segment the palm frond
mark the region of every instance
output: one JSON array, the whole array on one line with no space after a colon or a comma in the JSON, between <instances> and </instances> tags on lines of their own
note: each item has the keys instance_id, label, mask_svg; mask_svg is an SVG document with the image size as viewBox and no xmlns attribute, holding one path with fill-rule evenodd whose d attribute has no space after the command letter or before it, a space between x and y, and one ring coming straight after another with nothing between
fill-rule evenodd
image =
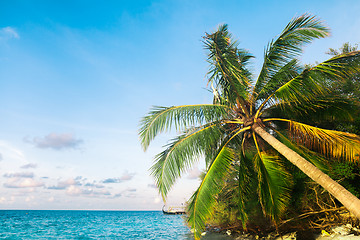
<instances>
[{"instance_id":1,"label":"palm frond","mask_svg":"<svg viewBox=\"0 0 360 240\"><path fill-rule=\"evenodd\" d=\"M292 105L288 103L279 102L266 109L263 110L263 115L289 119L305 123L314 123L318 126L324 123L330 123L336 121L345 121L349 122L353 120L354 116L353 115L356 106L353 101L342 96L338 96L333 94L319 97L310 101L302 103L301 105Z\"/></svg>"},{"instance_id":2,"label":"palm frond","mask_svg":"<svg viewBox=\"0 0 360 240\"><path fill-rule=\"evenodd\" d=\"M216 146L221 140L223 133L217 123L211 123L196 128L186 133L175 138L172 142L168 144L166 149L155 157L155 161L151 169L152 174L155 179L156 185L164 201L165 201L167 194L175 182L181 175L183 173L187 171L197 159L200 156L209 149L215 148Z\"/></svg>"},{"instance_id":3,"label":"palm frond","mask_svg":"<svg viewBox=\"0 0 360 240\"><path fill-rule=\"evenodd\" d=\"M273 92L261 105L258 110L258 114L266 104L272 105L275 104L288 104L290 107L299 105L313 100L320 97L324 97L324 95L329 94L329 88L331 81L341 81L360 72L360 51L356 51L338 56L332 58L309 69L305 69L301 74L284 84Z\"/></svg>"},{"instance_id":4,"label":"palm frond","mask_svg":"<svg viewBox=\"0 0 360 240\"><path fill-rule=\"evenodd\" d=\"M228 169L234 157L234 154L232 150L225 145L220 150L218 154L210 166L207 170L206 174L199 187L192 196L188 208L189 215L188 222L190 226L194 231L195 239L199 239L201 233L205 227L205 222L211 214L211 210L215 200L215 196L220 190L223 184L223 180L226 175Z\"/></svg>"},{"instance_id":5,"label":"palm frond","mask_svg":"<svg viewBox=\"0 0 360 240\"><path fill-rule=\"evenodd\" d=\"M293 59L282 67L275 73L269 79L260 91L261 92L255 92L256 96L255 101L260 100L264 100L272 93L281 86L297 76L298 76L302 69L299 65L297 60Z\"/></svg>"},{"instance_id":6,"label":"palm frond","mask_svg":"<svg viewBox=\"0 0 360 240\"><path fill-rule=\"evenodd\" d=\"M215 82L224 98L229 100L234 104L236 99L247 99L248 90L250 86L249 78L250 72L245 68L248 61L252 56L247 51L237 48L237 42L231 39L231 34L228 32L227 25L221 25L216 33L206 34L204 42L206 50L209 50L208 61L211 67L208 73L209 77L209 82ZM244 105L242 110L246 111Z\"/></svg>"},{"instance_id":7,"label":"palm frond","mask_svg":"<svg viewBox=\"0 0 360 240\"><path fill-rule=\"evenodd\" d=\"M220 120L221 119L227 119L230 113L231 113L231 109L226 106L222 105L206 104L202 104L198 105L189 105L166 107L155 107L151 110L149 114L142 119L140 123L140 129L139 133L142 146L145 151L152 140L161 132L168 131L173 127L177 130L185 129L185 128L194 126L197 124L201 125L207 123Z\"/></svg>"},{"instance_id":8,"label":"palm frond","mask_svg":"<svg viewBox=\"0 0 360 240\"><path fill-rule=\"evenodd\" d=\"M272 77L280 69L295 57L296 57L301 53L303 44L310 43L313 39L325 37L329 35L329 29L322 24L320 20L311 15L305 14L290 21L278 38L270 42L265 52L265 56L263 66L255 86L254 89L254 93L259 93L263 87L267 85L267 83Z\"/></svg>"},{"instance_id":9,"label":"palm frond","mask_svg":"<svg viewBox=\"0 0 360 240\"><path fill-rule=\"evenodd\" d=\"M277 155L266 153L265 151L261 151L258 145L258 140L253 132L253 138L258 151L254 158L254 168L257 173L258 185L258 190L259 198L264 214L270 217L274 221L278 221L286 208L287 204L290 200L290 187L292 183L291 175L287 172L285 168L283 163L281 162L281 158Z\"/></svg>"},{"instance_id":10,"label":"palm frond","mask_svg":"<svg viewBox=\"0 0 360 240\"><path fill-rule=\"evenodd\" d=\"M243 151L244 150L240 150L239 156L238 177L238 186L239 196L238 203L239 215L239 219L241 222L244 229L246 229L246 224L248 220L248 214L246 210L246 202L250 197L251 194L253 194L253 189L251 189L251 183L255 180L252 177L253 162L247 157ZM243 141L241 145L243 145L245 138L243 138Z\"/></svg>"},{"instance_id":11,"label":"palm frond","mask_svg":"<svg viewBox=\"0 0 360 240\"><path fill-rule=\"evenodd\" d=\"M280 141L288 147L309 161L322 171L327 173L328 169L327 164L329 161L318 153L312 151L305 147L301 145L299 145L293 142L287 137L279 131L276 130L272 128L272 129L276 134Z\"/></svg>"},{"instance_id":12,"label":"palm frond","mask_svg":"<svg viewBox=\"0 0 360 240\"><path fill-rule=\"evenodd\" d=\"M353 162L360 161L360 137L354 134L339 131L322 129L305 124L285 119L274 119L272 120L285 121L289 123L289 131L291 140L308 148L314 151L323 154L326 158L342 159Z\"/></svg>"}]
</instances>

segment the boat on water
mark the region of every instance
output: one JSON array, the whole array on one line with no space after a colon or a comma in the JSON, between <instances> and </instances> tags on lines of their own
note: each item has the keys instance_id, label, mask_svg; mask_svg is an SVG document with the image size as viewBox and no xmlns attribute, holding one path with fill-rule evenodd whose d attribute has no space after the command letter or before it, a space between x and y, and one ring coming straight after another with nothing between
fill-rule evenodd
<instances>
[{"instance_id":1,"label":"boat on water","mask_svg":"<svg viewBox=\"0 0 360 240\"><path fill-rule=\"evenodd\" d=\"M184 209L184 207L169 207L166 211L165 208L165 204L162 209L163 214L170 215L177 215L184 214L186 213Z\"/></svg>"}]
</instances>

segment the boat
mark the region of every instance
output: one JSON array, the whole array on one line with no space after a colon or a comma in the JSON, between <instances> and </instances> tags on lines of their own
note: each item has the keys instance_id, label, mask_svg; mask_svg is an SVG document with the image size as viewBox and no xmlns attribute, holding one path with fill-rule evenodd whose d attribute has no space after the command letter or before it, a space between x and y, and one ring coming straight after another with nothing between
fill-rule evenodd
<instances>
[{"instance_id":1,"label":"boat","mask_svg":"<svg viewBox=\"0 0 360 240\"><path fill-rule=\"evenodd\" d=\"M186 213L184 209L184 207L169 207L168 210L165 210L165 204L162 208L162 210L163 214L170 215L177 215L184 214Z\"/></svg>"}]
</instances>

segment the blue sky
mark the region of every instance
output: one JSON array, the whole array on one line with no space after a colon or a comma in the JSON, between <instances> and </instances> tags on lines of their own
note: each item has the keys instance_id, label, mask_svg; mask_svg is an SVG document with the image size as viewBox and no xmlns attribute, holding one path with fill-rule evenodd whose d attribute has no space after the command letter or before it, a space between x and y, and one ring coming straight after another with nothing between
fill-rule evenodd
<instances>
[{"instance_id":1,"label":"blue sky","mask_svg":"<svg viewBox=\"0 0 360 240\"><path fill-rule=\"evenodd\" d=\"M242 0L214 1L10 1L2 0L0 6L0 209L134 209L139 210L160 209L162 204L148 171L151 165L153 156L160 151L169 135L162 136L155 140L146 154L142 151L137 135L140 118L148 112L152 105L168 106L195 103L209 103L213 97L206 89L205 75L208 67L201 39L205 32L212 32L220 23L226 23L241 47L247 49L256 56L251 68L256 72L261 66L264 49L267 43L280 32L293 17L306 13L315 14L331 28L332 36L315 42L304 49L303 63L312 63L329 58L325 53L330 47L337 48L344 42L358 43L360 38L360 4L356 1L248 1ZM183 177L170 194L168 204L179 204L189 197L198 183L196 177L202 167L201 163Z\"/></svg>"}]
</instances>

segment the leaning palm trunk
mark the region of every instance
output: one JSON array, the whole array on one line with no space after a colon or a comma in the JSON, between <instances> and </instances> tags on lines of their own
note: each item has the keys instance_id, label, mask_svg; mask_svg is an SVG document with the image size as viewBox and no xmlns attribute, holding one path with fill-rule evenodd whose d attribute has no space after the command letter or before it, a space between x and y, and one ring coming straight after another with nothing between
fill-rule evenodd
<instances>
[{"instance_id":1,"label":"leaning palm trunk","mask_svg":"<svg viewBox=\"0 0 360 240\"><path fill-rule=\"evenodd\" d=\"M338 200L353 214L360 219L360 200L331 178L305 159L282 143L270 134L263 129L257 122L251 128L262 138L275 149L297 167L313 180L320 185L330 193Z\"/></svg>"}]
</instances>

